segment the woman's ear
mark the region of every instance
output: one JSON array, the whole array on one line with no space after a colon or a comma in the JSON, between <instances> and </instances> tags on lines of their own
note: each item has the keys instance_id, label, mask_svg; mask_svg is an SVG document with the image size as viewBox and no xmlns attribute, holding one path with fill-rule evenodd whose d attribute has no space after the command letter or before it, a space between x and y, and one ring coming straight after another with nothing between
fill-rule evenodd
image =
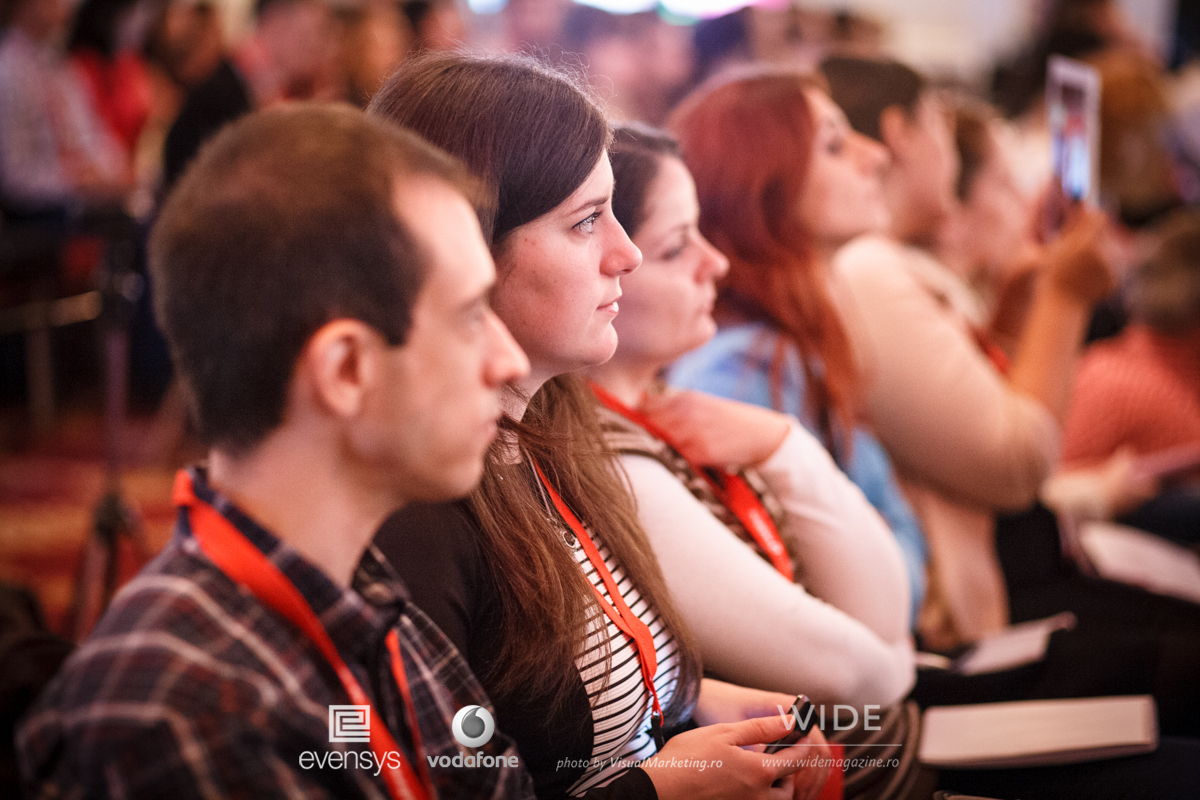
<instances>
[{"instance_id":1,"label":"woman's ear","mask_svg":"<svg viewBox=\"0 0 1200 800\"><path fill-rule=\"evenodd\" d=\"M386 345L380 333L361 321L341 318L325 324L309 339L297 368L304 373L297 376L301 385L308 384L313 402L327 412L343 418L350 418L358 414L364 406L365 398L380 375L379 359Z\"/></svg>"}]
</instances>

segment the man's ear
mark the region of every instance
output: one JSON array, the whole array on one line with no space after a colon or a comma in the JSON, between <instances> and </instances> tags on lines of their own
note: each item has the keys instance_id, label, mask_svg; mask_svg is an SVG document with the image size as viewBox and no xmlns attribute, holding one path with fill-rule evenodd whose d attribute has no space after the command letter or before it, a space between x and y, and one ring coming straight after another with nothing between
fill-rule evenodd
<instances>
[{"instance_id":1,"label":"man's ear","mask_svg":"<svg viewBox=\"0 0 1200 800\"><path fill-rule=\"evenodd\" d=\"M899 104L886 107L881 113L879 129L882 142L888 149L892 155L893 160L897 160L897 156L903 157L908 139L909 127L912 123L906 111Z\"/></svg>"},{"instance_id":2,"label":"man's ear","mask_svg":"<svg viewBox=\"0 0 1200 800\"><path fill-rule=\"evenodd\" d=\"M327 412L345 418L354 416L363 408L364 399L379 377L379 357L386 345L380 333L361 321L350 319L339 319L326 324L310 337L298 366L304 373L301 378L310 388L313 400Z\"/></svg>"}]
</instances>

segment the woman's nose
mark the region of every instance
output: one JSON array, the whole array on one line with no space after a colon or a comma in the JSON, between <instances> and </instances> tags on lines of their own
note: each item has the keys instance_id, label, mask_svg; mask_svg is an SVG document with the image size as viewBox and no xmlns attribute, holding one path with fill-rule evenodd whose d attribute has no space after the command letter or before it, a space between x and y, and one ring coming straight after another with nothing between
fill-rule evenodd
<instances>
[{"instance_id":1,"label":"woman's nose","mask_svg":"<svg viewBox=\"0 0 1200 800\"><path fill-rule=\"evenodd\" d=\"M623 227L610 215L609 236L608 245L602 261L601 268L605 275L618 276L628 274L634 271L642 263L642 253L627 235Z\"/></svg>"},{"instance_id":2,"label":"woman's nose","mask_svg":"<svg viewBox=\"0 0 1200 800\"><path fill-rule=\"evenodd\" d=\"M701 248L702 258L701 274L703 279L709 279L718 280L728 274L730 263L727 257L707 240L704 236L697 232L695 235L697 240L697 246Z\"/></svg>"},{"instance_id":3,"label":"woman's nose","mask_svg":"<svg viewBox=\"0 0 1200 800\"><path fill-rule=\"evenodd\" d=\"M859 154L859 162L865 172L881 172L890 161L890 156L886 146L862 134L856 132L852 135Z\"/></svg>"}]
</instances>

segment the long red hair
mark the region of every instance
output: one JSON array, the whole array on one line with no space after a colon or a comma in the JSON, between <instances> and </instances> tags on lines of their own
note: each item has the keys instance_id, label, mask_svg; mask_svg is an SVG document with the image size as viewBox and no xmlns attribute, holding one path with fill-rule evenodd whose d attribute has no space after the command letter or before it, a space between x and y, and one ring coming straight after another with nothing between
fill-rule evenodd
<instances>
[{"instance_id":1,"label":"long red hair","mask_svg":"<svg viewBox=\"0 0 1200 800\"><path fill-rule=\"evenodd\" d=\"M731 268L723 283L718 312L767 321L783 335L772 356L771 385L776 407L781 406L782 373L788 342L798 347L806 378L804 405L835 455L847 456L855 414L856 377L851 346L832 301L824 272L810 236L795 211L805 187L815 139L816 121L806 92L824 87L818 79L798 72L758 69L703 86L683 102L670 118L669 127L679 140L699 193L702 233L730 259Z\"/></svg>"}]
</instances>

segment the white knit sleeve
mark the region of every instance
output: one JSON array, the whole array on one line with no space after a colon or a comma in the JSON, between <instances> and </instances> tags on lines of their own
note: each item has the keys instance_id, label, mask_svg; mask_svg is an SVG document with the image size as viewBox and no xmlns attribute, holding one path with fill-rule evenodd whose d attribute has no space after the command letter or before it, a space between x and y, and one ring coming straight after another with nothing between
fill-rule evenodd
<instances>
[{"instance_id":1,"label":"white knit sleeve","mask_svg":"<svg viewBox=\"0 0 1200 800\"><path fill-rule=\"evenodd\" d=\"M712 515L660 462L645 456L623 455L620 459L638 504L638 515L663 570L667 585L697 644L707 669L726 680L759 689L789 693L804 692L819 702L888 705L904 696L914 681L913 653L910 640L887 641L851 614L807 593L802 587L787 580ZM853 563L843 564L846 579L855 580ZM907 596L906 584L901 579L901 600ZM863 591L874 591L866 582Z\"/></svg>"}]
</instances>

